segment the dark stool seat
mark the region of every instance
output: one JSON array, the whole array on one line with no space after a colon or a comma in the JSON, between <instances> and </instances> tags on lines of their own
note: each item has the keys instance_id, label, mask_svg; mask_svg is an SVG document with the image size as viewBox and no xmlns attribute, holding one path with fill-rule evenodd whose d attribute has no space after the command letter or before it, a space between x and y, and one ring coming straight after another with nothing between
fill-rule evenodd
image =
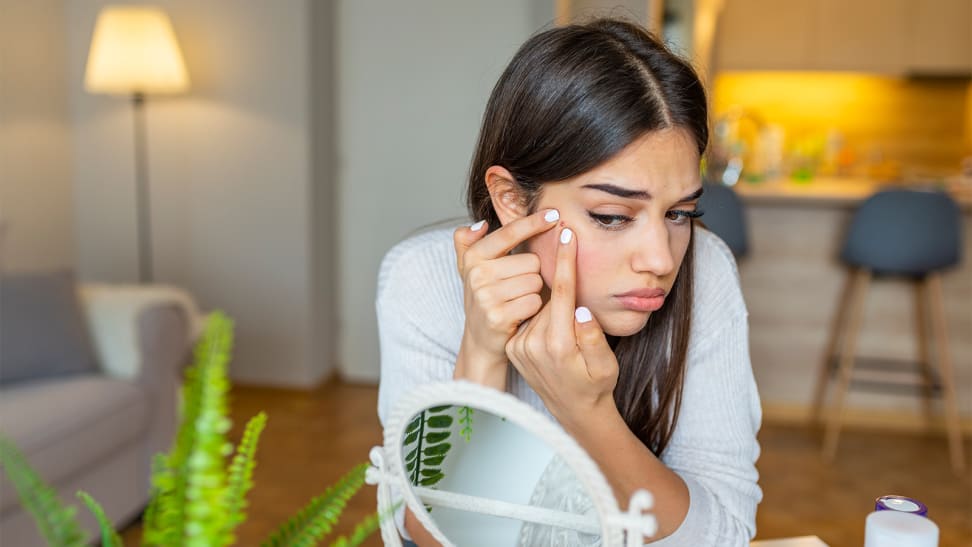
<instances>
[{"instance_id":1,"label":"dark stool seat","mask_svg":"<svg viewBox=\"0 0 972 547\"><path fill-rule=\"evenodd\" d=\"M743 205L742 201L732 188L720 184L704 183L704 192L699 201L699 207L704 213L702 219L704 226L723 240L737 259L741 258L748 253L748 234Z\"/></svg>"},{"instance_id":2,"label":"dark stool seat","mask_svg":"<svg viewBox=\"0 0 972 547\"><path fill-rule=\"evenodd\" d=\"M878 193L866 200L854 213L840 257L850 268L820 368L813 403L813 419L819 421L827 389L833 376L837 376L835 398L825 425L824 456L829 461L835 457L846 395L851 386L857 341L866 292L874 276L905 277L914 282L916 293L916 320L919 351L918 380L915 385L922 388L926 414L931 412L930 398L939 393L943 398L951 461L954 470L960 474L963 469L962 442L951 360L948 348L940 271L959 264L961 244L961 212L951 196L939 191L893 190ZM926 337L929 326L936 349L937 379ZM900 390L900 382L880 382L876 384ZM893 370L888 373L888 378L898 375ZM873 389L874 381L867 384Z\"/></svg>"}]
</instances>

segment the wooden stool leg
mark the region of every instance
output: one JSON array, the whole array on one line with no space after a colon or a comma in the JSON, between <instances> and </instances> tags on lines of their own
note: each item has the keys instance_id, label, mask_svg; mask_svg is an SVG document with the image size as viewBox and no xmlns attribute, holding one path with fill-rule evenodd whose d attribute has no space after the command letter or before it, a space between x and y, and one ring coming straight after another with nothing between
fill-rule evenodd
<instances>
[{"instance_id":1,"label":"wooden stool leg","mask_svg":"<svg viewBox=\"0 0 972 547\"><path fill-rule=\"evenodd\" d=\"M932 404L934 377L932 371L932 358L928 342L927 333L929 321L926 310L928 296L924 280L914 283L915 295L915 318L916 336L918 348L918 359L922 378L923 408L926 424L931 425L933 417Z\"/></svg>"},{"instance_id":2,"label":"wooden stool leg","mask_svg":"<svg viewBox=\"0 0 972 547\"><path fill-rule=\"evenodd\" d=\"M945 414L952 467L957 474L961 474L964 468L963 447L963 440L961 432L956 397L952 364L948 348L947 335L941 278L939 273L928 274L925 282L931 302L932 331L936 346L936 359L942 384Z\"/></svg>"},{"instance_id":3,"label":"wooden stool leg","mask_svg":"<svg viewBox=\"0 0 972 547\"><path fill-rule=\"evenodd\" d=\"M857 269L853 275L853 286L851 290L851 297L849 321L840 357L838 372L837 385L834 401L826 424L823 453L824 461L833 461L835 457L846 395L850 384L855 357L857 339L861 322L866 294L871 277L870 271L863 269Z\"/></svg>"},{"instance_id":4,"label":"wooden stool leg","mask_svg":"<svg viewBox=\"0 0 972 547\"><path fill-rule=\"evenodd\" d=\"M821 420L821 413L830 379L831 361L839 350L842 338L841 333L845 327L847 303L852 289L854 277L853 271L849 271L845 279L837 305L837 309L829 332L825 350L819 367L811 410L811 424L818 424Z\"/></svg>"}]
</instances>

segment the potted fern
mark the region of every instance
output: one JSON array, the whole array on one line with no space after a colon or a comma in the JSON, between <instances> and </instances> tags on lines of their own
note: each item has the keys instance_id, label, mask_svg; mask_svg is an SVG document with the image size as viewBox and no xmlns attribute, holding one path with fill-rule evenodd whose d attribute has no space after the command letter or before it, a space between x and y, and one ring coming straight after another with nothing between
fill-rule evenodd
<instances>
[{"instance_id":1,"label":"potted fern","mask_svg":"<svg viewBox=\"0 0 972 547\"><path fill-rule=\"evenodd\" d=\"M227 369L232 347L233 322L221 312L208 315L203 336L194 349L194 364L186 370L180 426L172 448L168 454L159 454L153 462L151 496L143 517L142 546L191 546L210 547L230 545L235 542L235 528L246 519L246 495L253 486L252 478L258 442L268 418L262 411L247 422L239 445L234 449L226 437L232 423L228 417L228 388ZM52 547L86 546L85 534L75 518L75 508L61 504L55 491L43 482L12 442L0 435L0 463L10 478L24 506L34 517L42 536ZM333 530L347 502L363 486L367 462L353 468L321 495L315 498L268 537L261 545L276 547L317 545ZM86 492L77 492L78 496L99 522L102 547L122 547L122 541L99 504ZM347 547L360 544L378 528L380 515L372 514L358 523L351 535L338 538L331 546Z\"/></svg>"}]
</instances>

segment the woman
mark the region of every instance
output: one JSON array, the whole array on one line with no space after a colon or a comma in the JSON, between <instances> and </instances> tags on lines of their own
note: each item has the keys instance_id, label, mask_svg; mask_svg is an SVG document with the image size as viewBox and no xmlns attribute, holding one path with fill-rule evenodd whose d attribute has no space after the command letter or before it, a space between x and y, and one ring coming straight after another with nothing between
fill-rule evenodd
<instances>
[{"instance_id":1,"label":"woman","mask_svg":"<svg viewBox=\"0 0 972 547\"><path fill-rule=\"evenodd\" d=\"M468 181L468 208L476 223L453 230L435 230L403 241L386 255L380 271L377 305L383 362L378 411L383 420L396 399L417 384L454 378L469 380L512 393L551 415L582 445L600 467L623 508L634 491L642 487L653 493L660 545L746 545L755 533L755 511L761 496L756 468L760 406L748 356L747 315L732 254L714 235L693 225L702 188L699 166L708 139L706 95L693 69L640 27L613 19L547 30L523 44L495 86L487 106ZM407 514L404 527L420 546L432 538Z\"/></svg>"}]
</instances>

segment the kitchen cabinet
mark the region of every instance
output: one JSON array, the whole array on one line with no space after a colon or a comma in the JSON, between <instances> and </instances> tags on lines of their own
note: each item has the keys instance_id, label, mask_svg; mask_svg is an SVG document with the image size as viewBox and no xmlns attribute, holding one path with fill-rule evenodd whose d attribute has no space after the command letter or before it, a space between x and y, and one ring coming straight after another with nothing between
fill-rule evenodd
<instances>
[{"instance_id":1,"label":"kitchen cabinet","mask_svg":"<svg viewBox=\"0 0 972 547\"><path fill-rule=\"evenodd\" d=\"M917 74L972 74L972 0L915 0L909 3L905 11L910 30L905 37L905 71Z\"/></svg>"},{"instance_id":2,"label":"kitchen cabinet","mask_svg":"<svg viewBox=\"0 0 972 547\"><path fill-rule=\"evenodd\" d=\"M867 72L900 75L971 75L972 68L972 0L789 0L784 2L768 0L726 0L719 21L715 56L717 70L810 70Z\"/></svg>"}]
</instances>

